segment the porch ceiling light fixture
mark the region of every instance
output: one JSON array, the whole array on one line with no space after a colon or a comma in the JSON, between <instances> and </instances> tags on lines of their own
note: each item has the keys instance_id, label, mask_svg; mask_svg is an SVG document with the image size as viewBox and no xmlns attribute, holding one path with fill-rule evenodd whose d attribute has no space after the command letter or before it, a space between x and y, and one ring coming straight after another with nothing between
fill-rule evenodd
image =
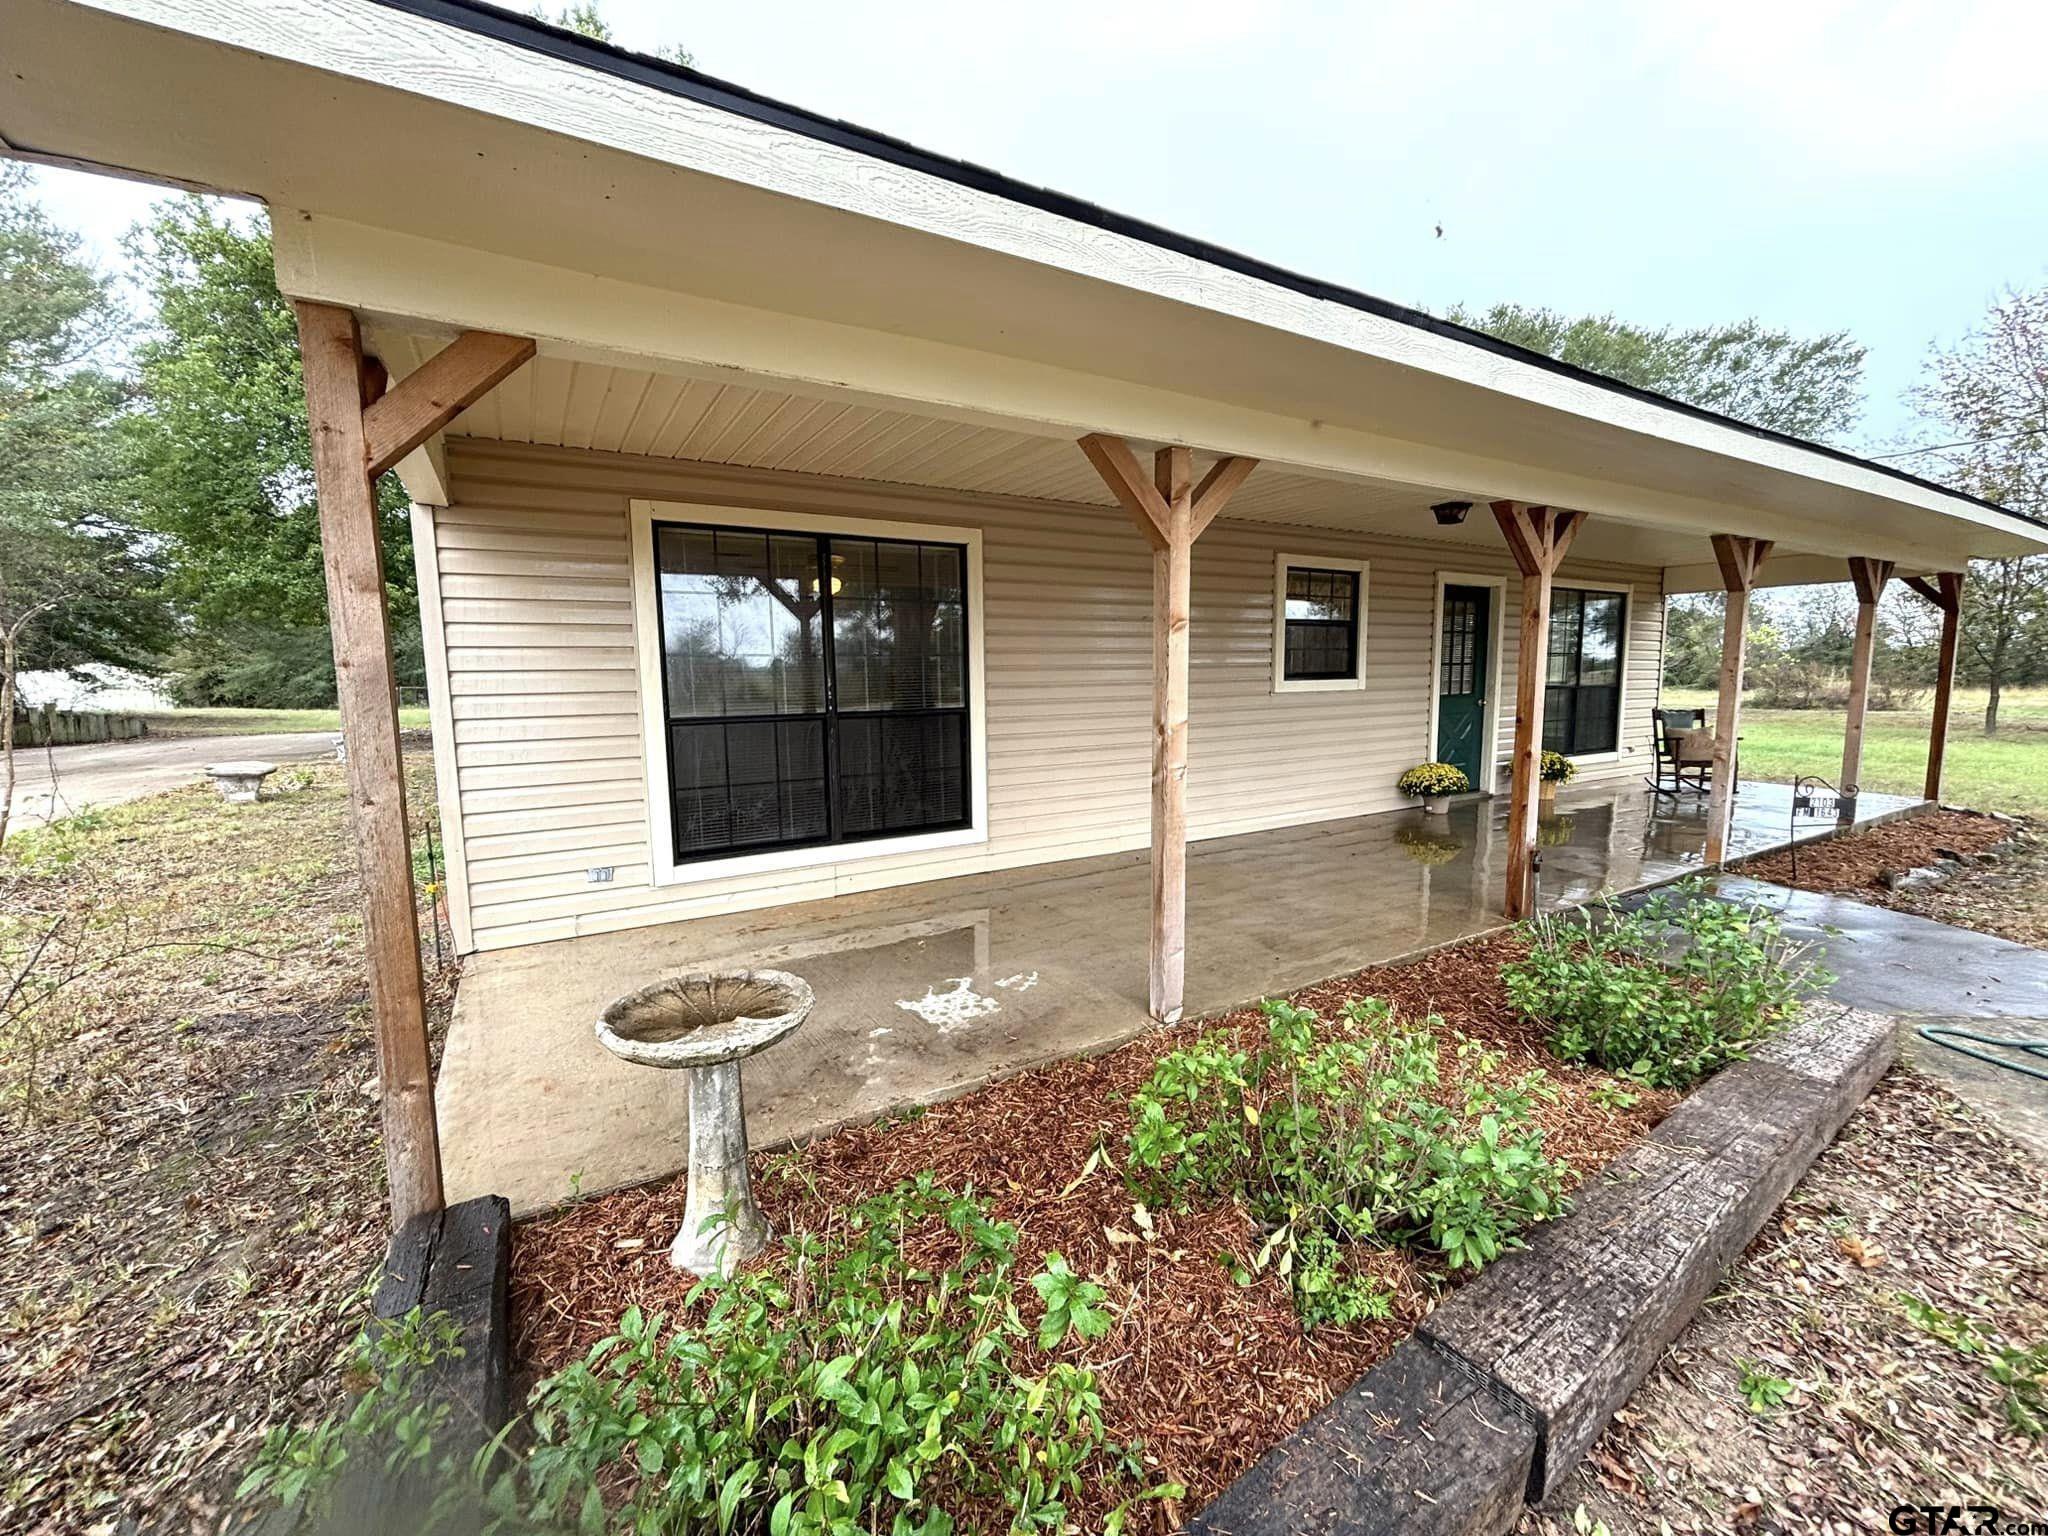
<instances>
[{"instance_id":1,"label":"porch ceiling light fixture","mask_svg":"<svg viewBox=\"0 0 2048 1536\"><path fill-rule=\"evenodd\" d=\"M752 1195L739 1062L783 1038L802 1025L815 1003L811 987L799 977L774 969L691 974L658 983L617 999L604 1010L595 1028L599 1042L616 1056L639 1065L688 1071L689 1138L684 1222L669 1251L673 1267L701 1276L726 1276L767 1245L769 1228Z\"/></svg>"},{"instance_id":2,"label":"porch ceiling light fixture","mask_svg":"<svg viewBox=\"0 0 2048 1536\"><path fill-rule=\"evenodd\" d=\"M1468 501L1446 501L1432 505L1430 509L1440 526L1455 526L1463 523L1473 504Z\"/></svg>"}]
</instances>

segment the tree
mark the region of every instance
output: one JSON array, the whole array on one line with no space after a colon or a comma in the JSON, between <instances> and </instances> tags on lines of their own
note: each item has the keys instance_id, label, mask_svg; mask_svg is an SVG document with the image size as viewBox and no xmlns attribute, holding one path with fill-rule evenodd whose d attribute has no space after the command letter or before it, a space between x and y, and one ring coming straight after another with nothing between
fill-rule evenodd
<instances>
[{"instance_id":1,"label":"tree","mask_svg":"<svg viewBox=\"0 0 2048 1536\"><path fill-rule=\"evenodd\" d=\"M186 198L165 204L129 244L135 270L155 303L156 328L135 352L142 409L130 422L137 501L146 520L165 540L172 592L190 621L174 664L173 690L186 703L260 705L333 703L333 668L326 638L326 592L295 316L276 286L269 233L260 214L238 217L203 199ZM379 484L380 527L401 682L422 681L417 631L417 599L405 494L389 474Z\"/></svg>"},{"instance_id":2,"label":"tree","mask_svg":"<svg viewBox=\"0 0 2048 1536\"><path fill-rule=\"evenodd\" d=\"M2030 291L2010 290L1993 304L1983 324L1951 349L1933 352L1925 380L1911 395L1938 441L1921 452L1919 468L1929 476L2033 518L2048 522L2048 284ZM1972 562L1965 586L1962 627L1970 676L1988 689L1984 731L1996 733L2003 689L2048 670L2048 555Z\"/></svg>"},{"instance_id":3,"label":"tree","mask_svg":"<svg viewBox=\"0 0 2048 1536\"><path fill-rule=\"evenodd\" d=\"M1680 594L1671 598L1667 607L1663 679L1665 687L1696 689L1714 688L1718 681L1725 599L1715 594Z\"/></svg>"},{"instance_id":4,"label":"tree","mask_svg":"<svg viewBox=\"0 0 2048 1536\"><path fill-rule=\"evenodd\" d=\"M599 42L614 43L615 37L596 0L578 0L552 16L544 8L534 12L539 19ZM653 56L685 67L694 65L694 55L679 45L668 45L654 49Z\"/></svg>"},{"instance_id":5,"label":"tree","mask_svg":"<svg viewBox=\"0 0 2048 1536\"><path fill-rule=\"evenodd\" d=\"M71 670L91 662L147 666L170 637L169 615L159 593L153 551L127 519L122 490L125 476L115 429L126 403L122 382L95 364L119 321L105 280L81 258L77 238L52 223L31 196L26 167L0 163L0 759L2 837L15 778L14 721L18 673L30 669Z\"/></svg>"},{"instance_id":6,"label":"tree","mask_svg":"<svg viewBox=\"0 0 2048 1536\"><path fill-rule=\"evenodd\" d=\"M1650 329L1620 320L1611 314L1570 317L1549 309L1500 302L1480 312L1454 306L1446 318L1575 366L1759 426L1813 441L1832 442L1846 438L1861 412L1864 348L1843 331L1804 338L1751 319L1719 326Z\"/></svg>"}]
</instances>

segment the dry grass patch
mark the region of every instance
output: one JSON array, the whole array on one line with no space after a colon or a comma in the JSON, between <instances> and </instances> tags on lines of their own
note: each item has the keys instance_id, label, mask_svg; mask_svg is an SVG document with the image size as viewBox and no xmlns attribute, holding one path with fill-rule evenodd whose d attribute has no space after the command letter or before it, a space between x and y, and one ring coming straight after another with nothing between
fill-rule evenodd
<instances>
[{"instance_id":1,"label":"dry grass patch","mask_svg":"<svg viewBox=\"0 0 2048 1536\"><path fill-rule=\"evenodd\" d=\"M279 773L280 793L253 807L229 807L206 785L140 801L13 838L0 858L0 1024L0 1529L23 1533L215 1530L266 1426L334 1396L328 1371L338 1344L362 1322L357 1298L382 1252L385 1221L355 864L339 767L328 763ZM430 766L410 762L415 806L431 805ZM444 1011L452 976L433 988Z\"/></svg>"}]
</instances>

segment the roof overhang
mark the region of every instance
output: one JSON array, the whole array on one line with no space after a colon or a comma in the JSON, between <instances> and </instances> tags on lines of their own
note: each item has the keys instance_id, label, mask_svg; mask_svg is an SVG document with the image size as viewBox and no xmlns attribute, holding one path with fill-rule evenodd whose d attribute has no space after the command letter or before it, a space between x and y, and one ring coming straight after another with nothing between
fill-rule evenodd
<instances>
[{"instance_id":1,"label":"roof overhang","mask_svg":"<svg viewBox=\"0 0 2048 1536\"><path fill-rule=\"evenodd\" d=\"M282 283L294 296L339 302L411 335L464 326L535 335L545 355L695 374L1057 438L1094 430L1247 454L1338 485L1409 485L1469 496L1555 503L1673 535L1725 531L1775 538L1788 555L1876 554L1918 571L2048 547L2048 531L2011 513L1888 470L1604 383L1368 300L1186 243L843 128L761 110L681 73L450 0L13 0L6 19L0 133L12 153L255 196L272 205Z\"/></svg>"}]
</instances>

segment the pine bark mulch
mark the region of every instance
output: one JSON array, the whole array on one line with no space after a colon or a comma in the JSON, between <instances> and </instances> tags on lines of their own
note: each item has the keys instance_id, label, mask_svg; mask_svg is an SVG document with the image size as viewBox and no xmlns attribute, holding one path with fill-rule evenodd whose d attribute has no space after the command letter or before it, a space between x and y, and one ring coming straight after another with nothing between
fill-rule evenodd
<instances>
[{"instance_id":1,"label":"pine bark mulch","mask_svg":"<svg viewBox=\"0 0 2048 1536\"><path fill-rule=\"evenodd\" d=\"M846 1130L790 1153L755 1154L757 1190L776 1230L815 1229L833 1211L928 1169L954 1188L972 1184L996 1218L1019 1225L1020 1272L1034 1271L1048 1249L1107 1288L1117 1323L1104 1339L1055 1351L1096 1371L1111 1436L1142 1441L1152 1476L1188 1487L1184 1505L1144 1506L1138 1518L1171 1529L1393 1349L1454 1279L1436 1262L1395 1249L1365 1261L1395 1293L1391 1320L1304 1333L1282 1283L1269 1274L1241 1288L1223 1260L1250 1261L1259 1241L1247 1214L1233 1204L1153 1214L1148 1238L1116 1166L1087 1167L1098 1147L1121 1165L1130 1098L1162 1055L1217 1027L1253 1039L1264 1023L1250 1008L1217 1020L1164 1027L1099 1057L1061 1062L906 1117ZM669 1268L665 1250L681 1219L685 1189L675 1182L607 1196L520 1226L515 1235L513 1290L516 1364L530 1379L569 1363L606 1335L627 1305L675 1313L689 1284ZM1436 1011L1450 1027L1501 1051L1507 1076L1542 1066L1561 1092L1540 1114L1549 1147L1582 1177L1613 1160L1666 1113L1676 1096L1642 1090L1629 1108L1590 1093L1613 1078L1550 1058L1538 1033L1508 1009L1498 969L1522 951L1516 936L1504 933L1439 951L1407 966L1371 969L1294 995L1330 1019L1348 998L1383 996L1410 1022ZM1084 1528L1104 1510L1077 1510Z\"/></svg>"},{"instance_id":2,"label":"pine bark mulch","mask_svg":"<svg viewBox=\"0 0 2048 1536\"><path fill-rule=\"evenodd\" d=\"M2014 835L2014 822L1966 811L1940 810L1884 822L1822 841L1800 845L1745 862L1739 869L1742 875L1821 893L1853 894L1859 899L1890 905L1886 877L1933 865L1946 854L1974 855L1996 848Z\"/></svg>"}]
</instances>

